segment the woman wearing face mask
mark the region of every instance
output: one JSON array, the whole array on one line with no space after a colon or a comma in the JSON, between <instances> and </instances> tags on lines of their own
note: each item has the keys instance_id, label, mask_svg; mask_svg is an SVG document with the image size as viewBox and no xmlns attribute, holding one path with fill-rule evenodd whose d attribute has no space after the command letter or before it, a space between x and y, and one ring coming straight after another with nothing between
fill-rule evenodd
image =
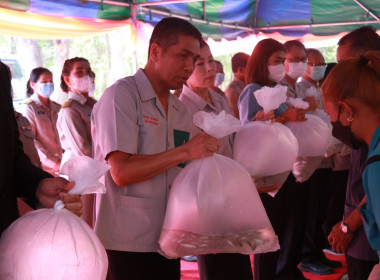
<instances>
[{"instance_id":1,"label":"woman wearing face mask","mask_svg":"<svg viewBox=\"0 0 380 280\"><path fill-rule=\"evenodd\" d=\"M205 41L201 42L200 56L195 63L195 67L193 72L183 87L182 93L180 99L186 106L191 116L200 111L211 112L217 114L224 110L227 114L234 115L229 106L227 99L222 96L218 93L214 92L208 89L214 84L216 73L216 66L209 47ZM198 256L198 262L200 277L201 280L213 280L232 279L249 280L253 279L252 271L249 256L240 254L213 254L211 255L204 255ZM232 159L233 134L218 139L218 148L217 152ZM192 136L199 134L202 130L193 124L190 130Z\"/></svg>"},{"instance_id":2,"label":"woman wearing face mask","mask_svg":"<svg viewBox=\"0 0 380 280\"><path fill-rule=\"evenodd\" d=\"M265 86L269 87L273 87L284 78L285 74L284 62L285 58L283 45L274 39L264 39L256 45L248 61L245 74L246 86L240 96L238 101L239 117L243 124L253 120L263 120L275 118L273 120L283 123L290 121L299 121L304 120L304 110L290 107L282 103L277 110L271 111L264 115L263 109L257 102L253 93Z\"/></svg>"},{"instance_id":3,"label":"woman wearing face mask","mask_svg":"<svg viewBox=\"0 0 380 280\"><path fill-rule=\"evenodd\" d=\"M60 144L59 137L56 125L60 105L50 100L50 96L54 90L53 77L51 72L45 68L39 67L31 70L30 78L27 84L27 94L30 98L25 101L21 109L22 114L27 118L31 126L32 132L35 137L34 143L39 155L43 169L53 175L58 175L63 151Z\"/></svg>"},{"instance_id":4,"label":"woman wearing face mask","mask_svg":"<svg viewBox=\"0 0 380 280\"><path fill-rule=\"evenodd\" d=\"M327 77L322 86L322 96L325 110L330 116L333 125L340 125L342 133L341 140L352 139L356 139L356 142L365 144L369 146L368 159L364 165L362 178L367 200L360 210L363 220L363 225L370 244L380 258L380 204L379 200L380 194L380 112L380 52L369 51L359 57L342 61L336 65ZM380 279L380 263L373 268L373 269L368 279ZM348 232L353 229L346 228Z\"/></svg>"},{"instance_id":5,"label":"woman wearing face mask","mask_svg":"<svg viewBox=\"0 0 380 280\"><path fill-rule=\"evenodd\" d=\"M71 156L84 156L92 157L92 149L91 126L90 116L96 100L89 96L94 78L94 75L89 62L84 58L76 57L71 59L66 60L63 66L61 77L61 89L68 94L68 100L63 105L58 115L57 127L59 134L62 147L65 150L62 161L62 166ZM82 217L91 227L93 223L93 195L82 195L83 209L83 213Z\"/></svg>"},{"instance_id":6,"label":"woman wearing face mask","mask_svg":"<svg viewBox=\"0 0 380 280\"><path fill-rule=\"evenodd\" d=\"M309 108L306 109L306 111L315 111L318 107L318 102L314 96L308 97L305 96L306 91L299 86L297 80L304 75L307 69L307 63L306 48L300 41L296 40L291 40L284 43L285 50L285 77L281 82L280 80L280 84L288 87L288 96L295 98L301 98L305 101L309 103Z\"/></svg>"},{"instance_id":7,"label":"woman wearing face mask","mask_svg":"<svg viewBox=\"0 0 380 280\"><path fill-rule=\"evenodd\" d=\"M267 279L303 279L302 273L297 267L298 263L294 259L293 252L301 254L299 248L295 248L296 244L294 241L298 238L298 242L302 245L301 239L304 237L300 231L298 204L297 200L299 196L297 192L293 191L295 179L291 172L287 179L274 198L266 193L277 189L278 186L263 187L266 190L259 190L259 194L275 232L278 236L281 250L280 251L254 255L254 279L258 280ZM275 110L264 114L263 109L257 102L253 93L264 86L273 87L284 78L285 74L284 62L285 58L284 45L273 39L264 39L256 45L248 61L245 74L245 78L247 85L240 96L238 103L240 119L243 123L256 120L260 120L273 119L278 122L283 123L290 121L305 121L305 110L289 107L283 103Z\"/></svg>"}]
</instances>

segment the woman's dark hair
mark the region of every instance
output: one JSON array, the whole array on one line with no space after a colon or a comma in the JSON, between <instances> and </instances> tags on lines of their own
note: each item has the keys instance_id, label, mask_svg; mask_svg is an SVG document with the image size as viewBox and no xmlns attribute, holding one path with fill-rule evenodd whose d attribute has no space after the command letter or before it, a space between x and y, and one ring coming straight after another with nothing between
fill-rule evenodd
<instances>
[{"instance_id":1,"label":"woman's dark hair","mask_svg":"<svg viewBox=\"0 0 380 280\"><path fill-rule=\"evenodd\" d=\"M26 93L27 97L29 97L33 95L34 91L32 87L30 86L30 82L36 83L42 74L47 73L51 74L52 76L52 72L49 70L45 68L41 67L37 67L31 71L29 80L27 82L26 89Z\"/></svg>"},{"instance_id":2,"label":"woman's dark hair","mask_svg":"<svg viewBox=\"0 0 380 280\"><path fill-rule=\"evenodd\" d=\"M11 87L11 77L9 69L6 64L0 61L0 96L1 108L0 113L5 113L4 109L5 110L13 110L13 106L9 106L9 107L5 104L12 104ZM9 122L9 120L1 120L4 122Z\"/></svg>"},{"instance_id":3,"label":"woman's dark hair","mask_svg":"<svg viewBox=\"0 0 380 280\"><path fill-rule=\"evenodd\" d=\"M90 64L88 60L84 58L80 57L73 57L75 58L67 59L65 62L63 66L61 77L61 84L60 84L62 91L66 92L67 93L69 92L69 88L65 81L64 80L64 76L68 77L70 74L76 62L86 62Z\"/></svg>"},{"instance_id":4,"label":"woman's dark hair","mask_svg":"<svg viewBox=\"0 0 380 280\"><path fill-rule=\"evenodd\" d=\"M327 63L327 64L325 72L323 79L319 82L321 87L321 85L322 85L324 81L327 77L327 76L330 72L337 64L336 62L330 62L332 63Z\"/></svg>"},{"instance_id":5,"label":"woman's dark hair","mask_svg":"<svg viewBox=\"0 0 380 280\"><path fill-rule=\"evenodd\" d=\"M268 60L271 55L276 52L280 51L284 51L284 46L279 42L273 39L265 39L260 41L255 47L250 57L249 57L245 73L245 78L246 84L256 83L262 86L270 86L273 82L269 80Z\"/></svg>"}]
</instances>

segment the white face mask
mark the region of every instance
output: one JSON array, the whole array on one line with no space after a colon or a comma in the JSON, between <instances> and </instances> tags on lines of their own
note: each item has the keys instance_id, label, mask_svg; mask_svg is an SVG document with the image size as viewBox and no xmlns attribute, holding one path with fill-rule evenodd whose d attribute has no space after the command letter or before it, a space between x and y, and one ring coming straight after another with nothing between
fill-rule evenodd
<instances>
[{"instance_id":1,"label":"white face mask","mask_svg":"<svg viewBox=\"0 0 380 280\"><path fill-rule=\"evenodd\" d=\"M269 77L268 75L269 80L270 80L277 83L278 82L282 80L285 76L285 68L284 64L279 64L275 65L268 65Z\"/></svg>"},{"instance_id":2,"label":"white face mask","mask_svg":"<svg viewBox=\"0 0 380 280\"><path fill-rule=\"evenodd\" d=\"M96 87L94 82L93 84L92 82L91 89L89 92L89 96L92 97L93 97Z\"/></svg>"},{"instance_id":3,"label":"white face mask","mask_svg":"<svg viewBox=\"0 0 380 280\"><path fill-rule=\"evenodd\" d=\"M305 62L300 62L296 63L289 63L289 70L287 73L287 75L291 77L293 79L297 79L302 76L303 76L306 71L307 67L307 63Z\"/></svg>"},{"instance_id":4,"label":"white face mask","mask_svg":"<svg viewBox=\"0 0 380 280\"><path fill-rule=\"evenodd\" d=\"M322 80L325 74L325 71L327 66L311 66L310 69L311 70L310 75L309 75L311 79L315 81L319 81Z\"/></svg>"},{"instance_id":5,"label":"white face mask","mask_svg":"<svg viewBox=\"0 0 380 280\"><path fill-rule=\"evenodd\" d=\"M86 76L79 78L74 77L70 77L71 83L70 87L71 91L81 94L84 93L89 93L92 87L92 80L87 74Z\"/></svg>"},{"instance_id":6,"label":"white face mask","mask_svg":"<svg viewBox=\"0 0 380 280\"><path fill-rule=\"evenodd\" d=\"M46 98L49 98L53 92L54 90L54 84L51 82L47 82L49 83L37 83L36 86L36 90L38 94Z\"/></svg>"},{"instance_id":7,"label":"white face mask","mask_svg":"<svg viewBox=\"0 0 380 280\"><path fill-rule=\"evenodd\" d=\"M223 73L216 73L214 84L215 87L216 85L216 87L222 84L224 80L225 76L225 74Z\"/></svg>"}]
</instances>

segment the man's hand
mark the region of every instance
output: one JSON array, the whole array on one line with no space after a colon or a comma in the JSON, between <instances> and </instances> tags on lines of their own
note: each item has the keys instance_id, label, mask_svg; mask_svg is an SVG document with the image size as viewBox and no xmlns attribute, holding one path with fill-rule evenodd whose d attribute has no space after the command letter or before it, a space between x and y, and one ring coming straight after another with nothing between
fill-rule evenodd
<instances>
[{"instance_id":1,"label":"man's hand","mask_svg":"<svg viewBox=\"0 0 380 280\"><path fill-rule=\"evenodd\" d=\"M331 245L333 249L339 253L345 253L347 248L351 242L355 234L351 233L346 233L342 232L341 227L341 222L338 222L332 229L328 237L329 244Z\"/></svg>"},{"instance_id":2,"label":"man's hand","mask_svg":"<svg viewBox=\"0 0 380 280\"><path fill-rule=\"evenodd\" d=\"M208 156L212 156L216 151L218 147L217 139L211 136L204 132L201 132L189 140L189 142L185 144L187 146L187 150L190 158L190 160L208 157Z\"/></svg>"},{"instance_id":3,"label":"man's hand","mask_svg":"<svg viewBox=\"0 0 380 280\"><path fill-rule=\"evenodd\" d=\"M59 177L53 178L47 178L42 180L39 185L37 189L36 195L41 204L48 208L52 208L57 200L62 200L65 204L65 208L66 208L78 216L82 216L82 203L79 195L75 195L67 194L68 191L73 188L75 184L74 182L70 182L63 178Z\"/></svg>"}]
</instances>

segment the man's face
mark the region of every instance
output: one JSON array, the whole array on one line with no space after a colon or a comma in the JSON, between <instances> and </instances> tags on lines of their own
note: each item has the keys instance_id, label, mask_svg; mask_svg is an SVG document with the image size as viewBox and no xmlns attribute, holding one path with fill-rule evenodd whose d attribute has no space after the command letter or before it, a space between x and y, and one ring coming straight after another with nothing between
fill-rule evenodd
<instances>
[{"instance_id":1,"label":"man's face","mask_svg":"<svg viewBox=\"0 0 380 280\"><path fill-rule=\"evenodd\" d=\"M298 63L303 62L304 64L307 60L306 54L304 49L299 47L293 46L285 55L285 71L288 72L289 70L289 63Z\"/></svg>"},{"instance_id":2,"label":"man's face","mask_svg":"<svg viewBox=\"0 0 380 280\"><path fill-rule=\"evenodd\" d=\"M310 76L311 72L311 67L316 66L325 66L325 60L323 56L321 54L317 53L310 52L308 56L308 58L306 74Z\"/></svg>"},{"instance_id":3,"label":"man's face","mask_svg":"<svg viewBox=\"0 0 380 280\"><path fill-rule=\"evenodd\" d=\"M160 81L166 85L170 89L177 89L182 88L183 85L193 72L196 59L200 56L200 42L195 38L191 36L178 35L178 44L168 47L167 51L160 50L156 64L157 69L160 76Z\"/></svg>"}]
</instances>

